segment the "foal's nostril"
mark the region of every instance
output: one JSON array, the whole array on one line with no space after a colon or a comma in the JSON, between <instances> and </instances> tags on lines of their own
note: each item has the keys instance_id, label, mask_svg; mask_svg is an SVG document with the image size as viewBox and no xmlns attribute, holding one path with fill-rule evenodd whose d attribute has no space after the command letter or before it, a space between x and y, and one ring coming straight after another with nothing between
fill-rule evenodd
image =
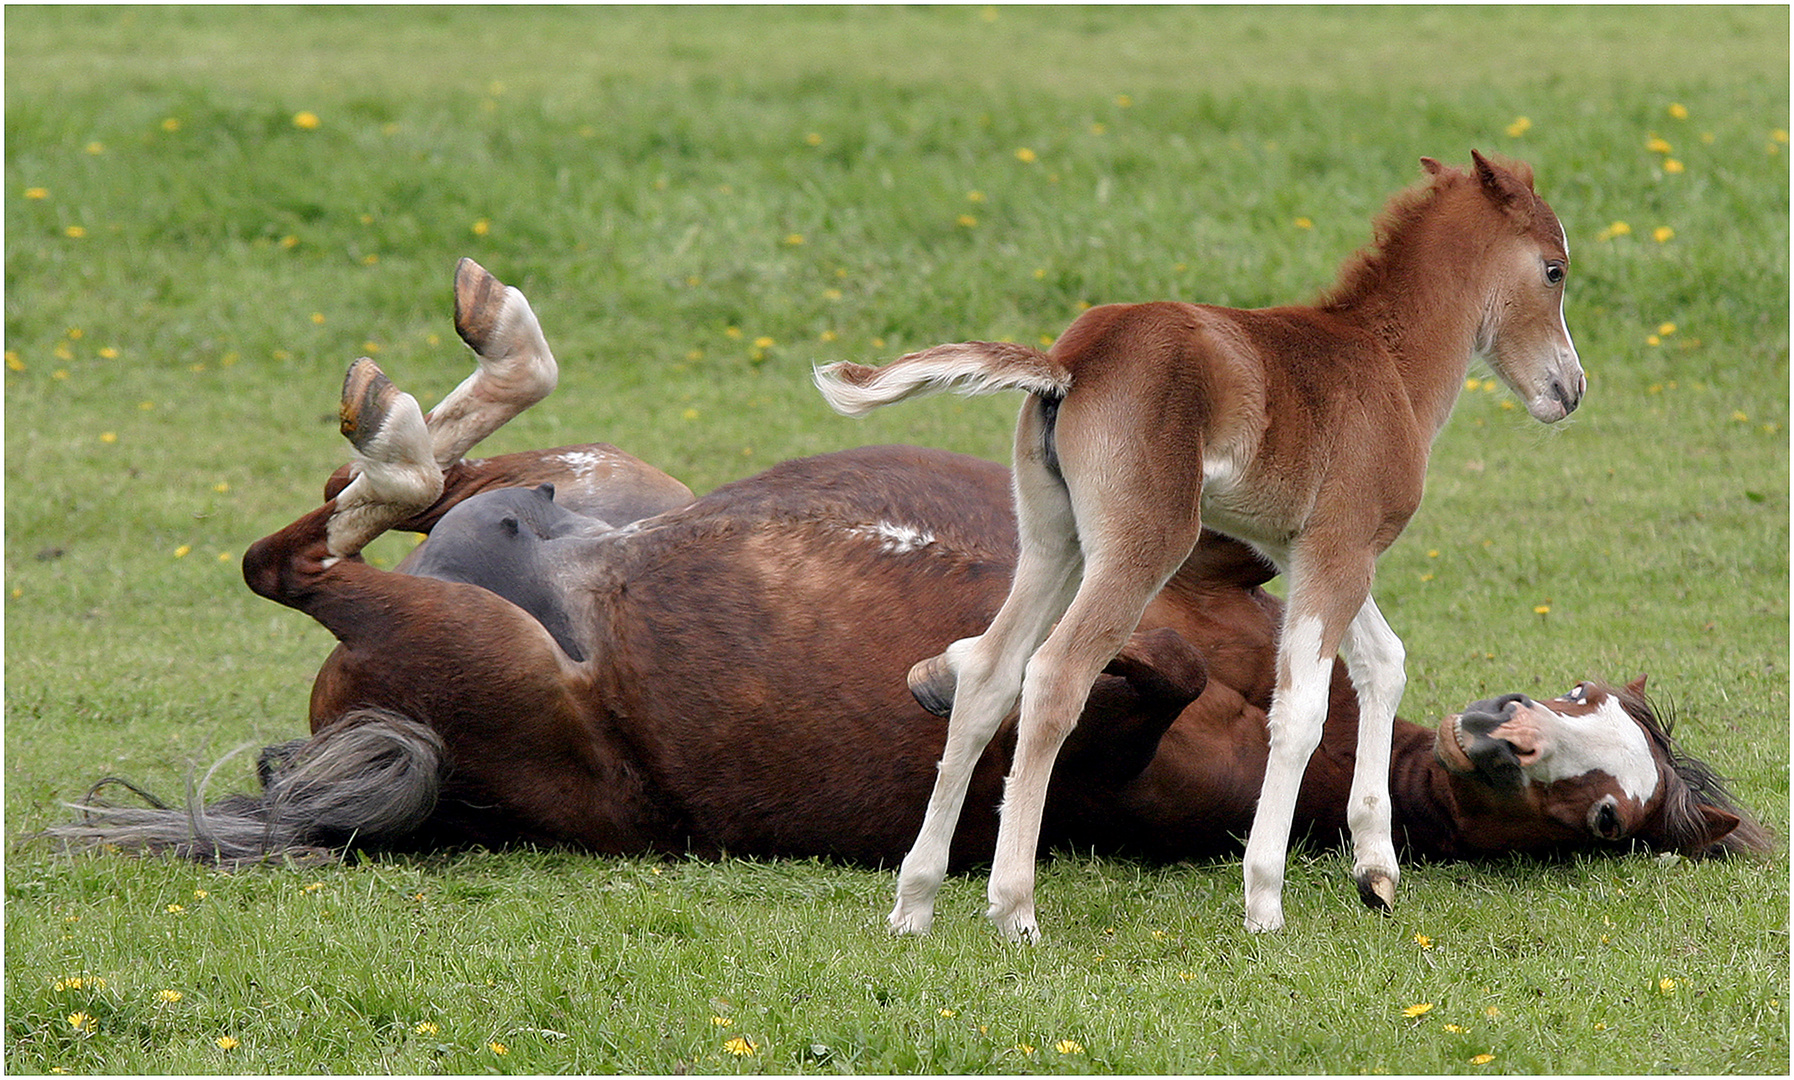
<instances>
[{"instance_id":1,"label":"foal's nostril","mask_svg":"<svg viewBox=\"0 0 1794 1080\"><path fill-rule=\"evenodd\" d=\"M1563 382L1554 380L1551 385L1550 390L1551 394L1562 406L1566 415L1574 411L1581 397L1579 392L1574 393L1565 386Z\"/></svg>"}]
</instances>

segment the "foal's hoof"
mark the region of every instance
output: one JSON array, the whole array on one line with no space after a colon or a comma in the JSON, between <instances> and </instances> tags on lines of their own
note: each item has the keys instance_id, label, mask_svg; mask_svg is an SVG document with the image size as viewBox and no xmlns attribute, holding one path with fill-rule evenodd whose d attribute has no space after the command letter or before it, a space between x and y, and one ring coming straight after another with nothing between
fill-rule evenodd
<instances>
[{"instance_id":1,"label":"foal's hoof","mask_svg":"<svg viewBox=\"0 0 1794 1080\"><path fill-rule=\"evenodd\" d=\"M364 357L354 362L346 374L339 413L341 432L359 452L367 454L382 430L394 406L403 395L372 360Z\"/></svg>"},{"instance_id":2,"label":"foal's hoof","mask_svg":"<svg viewBox=\"0 0 1794 1080\"><path fill-rule=\"evenodd\" d=\"M470 258L462 258L458 263L455 279L455 325L460 336L477 354L486 355L486 346L491 342L504 309L504 301L507 287L492 274Z\"/></svg>"},{"instance_id":3,"label":"foal's hoof","mask_svg":"<svg viewBox=\"0 0 1794 1080\"><path fill-rule=\"evenodd\" d=\"M932 714L942 717L950 717L956 686L956 676L947 661L945 655L941 654L919 662L910 669L907 678L908 686L913 696L920 706Z\"/></svg>"},{"instance_id":4,"label":"foal's hoof","mask_svg":"<svg viewBox=\"0 0 1794 1080\"><path fill-rule=\"evenodd\" d=\"M1395 881L1385 873L1373 870L1365 872L1356 879L1360 900L1368 907L1385 915L1392 914L1396 888Z\"/></svg>"}]
</instances>

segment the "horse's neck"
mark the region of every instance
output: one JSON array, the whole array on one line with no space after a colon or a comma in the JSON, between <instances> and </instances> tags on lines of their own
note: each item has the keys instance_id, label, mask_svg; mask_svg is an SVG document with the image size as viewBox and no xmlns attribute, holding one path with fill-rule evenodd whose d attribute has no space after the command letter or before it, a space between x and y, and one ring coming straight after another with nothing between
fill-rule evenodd
<instances>
[{"instance_id":1,"label":"horse's neck","mask_svg":"<svg viewBox=\"0 0 1794 1080\"><path fill-rule=\"evenodd\" d=\"M1398 836L1404 836L1411 855L1450 858L1460 854L1455 802L1444 770L1435 759L1433 751L1434 731L1398 719L1391 759L1391 802L1395 815L1394 825Z\"/></svg>"}]
</instances>

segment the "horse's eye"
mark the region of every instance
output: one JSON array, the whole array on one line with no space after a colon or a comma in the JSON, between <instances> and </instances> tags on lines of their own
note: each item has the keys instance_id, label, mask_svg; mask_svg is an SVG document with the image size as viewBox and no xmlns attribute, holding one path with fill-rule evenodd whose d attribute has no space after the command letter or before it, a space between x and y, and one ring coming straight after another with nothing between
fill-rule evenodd
<instances>
[{"instance_id":1,"label":"horse's eye","mask_svg":"<svg viewBox=\"0 0 1794 1080\"><path fill-rule=\"evenodd\" d=\"M1556 261L1548 261L1545 267L1545 277L1549 285L1555 285L1561 283L1564 279L1566 271L1564 264Z\"/></svg>"},{"instance_id":2,"label":"horse's eye","mask_svg":"<svg viewBox=\"0 0 1794 1080\"><path fill-rule=\"evenodd\" d=\"M1585 690L1583 684L1579 684L1563 695L1563 699L1574 703L1581 703L1585 697Z\"/></svg>"}]
</instances>

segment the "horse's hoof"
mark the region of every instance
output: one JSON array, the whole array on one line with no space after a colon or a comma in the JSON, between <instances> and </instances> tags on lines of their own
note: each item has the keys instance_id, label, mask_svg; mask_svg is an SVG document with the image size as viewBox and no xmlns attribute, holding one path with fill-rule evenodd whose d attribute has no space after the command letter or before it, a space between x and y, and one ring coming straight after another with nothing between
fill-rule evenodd
<instances>
[{"instance_id":1,"label":"horse's hoof","mask_svg":"<svg viewBox=\"0 0 1794 1080\"><path fill-rule=\"evenodd\" d=\"M363 357L354 362L346 373L339 412L341 432L357 450L366 453L380 433L394 405L402 393L371 359Z\"/></svg>"},{"instance_id":2,"label":"horse's hoof","mask_svg":"<svg viewBox=\"0 0 1794 1080\"><path fill-rule=\"evenodd\" d=\"M956 686L956 677L943 653L916 663L910 670L907 677L908 686L914 698L921 707L932 714L942 717L950 717Z\"/></svg>"},{"instance_id":3,"label":"horse's hoof","mask_svg":"<svg viewBox=\"0 0 1794 1080\"><path fill-rule=\"evenodd\" d=\"M478 354L485 355L503 311L506 286L488 271L470 258L462 258L457 267L455 278L455 325L460 337Z\"/></svg>"},{"instance_id":4,"label":"horse's hoof","mask_svg":"<svg viewBox=\"0 0 1794 1080\"><path fill-rule=\"evenodd\" d=\"M1396 886L1394 880L1387 874L1380 871L1370 870L1365 872L1356 879L1359 896L1364 905L1385 915L1391 914L1393 910Z\"/></svg>"}]
</instances>

